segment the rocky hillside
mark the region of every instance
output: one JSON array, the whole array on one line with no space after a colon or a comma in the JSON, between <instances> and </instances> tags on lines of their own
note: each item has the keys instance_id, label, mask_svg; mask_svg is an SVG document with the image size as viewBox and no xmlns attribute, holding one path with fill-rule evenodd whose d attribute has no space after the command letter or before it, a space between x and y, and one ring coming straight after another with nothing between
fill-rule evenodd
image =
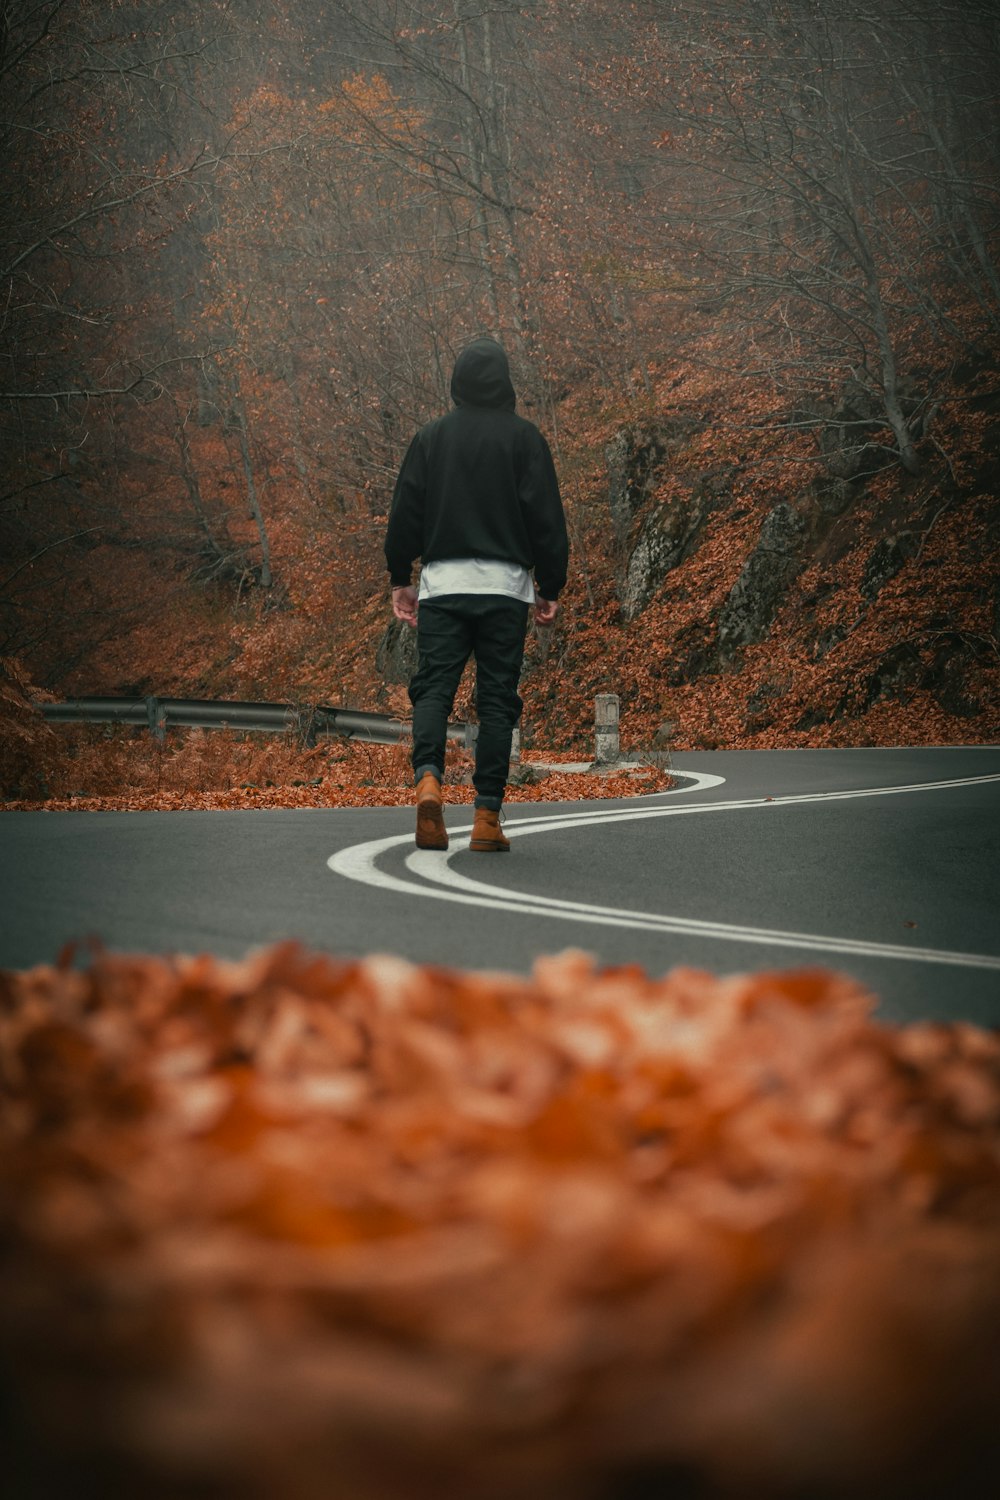
<instances>
[{"instance_id":1,"label":"rocky hillside","mask_svg":"<svg viewBox=\"0 0 1000 1500\"><path fill-rule=\"evenodd\" d=\"M774 406L750 422L732 420L733 409L670 401L606 434L601 457L578 480L575 575L554 640L534 639L525 676L526 735L542 742L576 736L589 725L589 700L598 690L620 692L625 736L637 747L752 747L989 741L1000 733L1000 370L986 361L962 369L922 430L920 473L906 475L883 444L883 430L860 389L845 388L839 402ZM407 674L410 643L391 630L380 642L378 662L385 680L400 682Z\"/></svg>"},{"instance_id":2,"label":"rocky hillside","mask_svg":"<svg viewBox=\"0 0 1000 1500\"><path fill-rule=\"evenodd\" d=\"M655 376L648 402L607 408L588 384L567 391L546 426L553 439L573 536L571 576L556 629L531 634L522 684L525 745L584 752L591 744L594 694L613 690L621 696L623 742L634 750L989 742L1000 738L1000 368L985 358L935 382L943 394L920 423L919 473L906 474L885 442L885 430L860 389L845 388L836 401L760 397L760 385L674 363ZM229 602L194 578L177 584L168 610L87 643L55 636L45 661L25 663L37 683L56 693L126 692L331 702L408 714L406 685L415 663L415 636L391 620L381 546L384 516L375 514L344 538L313 533L317 604L252 593ZM305 564L293 537L282 571L292 581ZM470 671L455 706L458 716L474 716ZM90 556L83 588L105 576Z\"/></svg>"}]
</instances>

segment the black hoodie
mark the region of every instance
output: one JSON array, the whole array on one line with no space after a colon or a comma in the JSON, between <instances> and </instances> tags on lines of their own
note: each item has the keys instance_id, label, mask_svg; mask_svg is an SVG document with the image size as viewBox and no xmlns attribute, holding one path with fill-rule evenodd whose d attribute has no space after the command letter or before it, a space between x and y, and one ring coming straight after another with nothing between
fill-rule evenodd
<instances>
[{"instance_id":1,"label":"black hoodie","mask_svg":"<svg viewBox=\"0 0 1000 1500\"><path fill-rule=\"evenodd\" d=\"M547 442L535 425L515 414L515 395L504 350L494 340L480 337L458 355L450 386L455 409L422 428L412 440L397 477L385 541L385 553L393 587L410 583L413 560L419 556L423 562L472 557L510 561L534 571L539 595L554 601L566 583L568 552L566 525L554 466Z\"/></svg>"}]
</instances>

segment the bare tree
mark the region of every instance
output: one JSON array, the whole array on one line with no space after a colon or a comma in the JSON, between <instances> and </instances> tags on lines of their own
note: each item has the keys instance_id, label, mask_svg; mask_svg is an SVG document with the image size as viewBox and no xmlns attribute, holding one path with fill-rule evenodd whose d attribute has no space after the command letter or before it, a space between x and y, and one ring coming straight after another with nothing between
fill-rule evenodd
<instances>
[{"instance_id":1,"label":"bare tree","mask_svg":"<svg viewBox=\"0 0 1000 1500\"><path fill-rule=\"evenodd\" d=\"M96 473L94 460L121 414L148 401L188 356L184 341L176 336L170 309L169 252L199 206L226 147L206 128L211 112L193 96L217 46L221 12L206 15L184 0L158 7L144 4L115 8L76 5L66 0L8 0L0 32L0 446L6 481L0 504L0 548L15 562L0 593L9 650L40 640L59 617L60 568L93 544L117 504L109 492L114 476ZM197 136L177 134L178 112L200 123ZM48 609L33 602L52 588Z\"/></svg>"},{"instance_id":2,"label":"bare tree","mask_svg":"<svg viewBox=\"0 0 1000 1500\"><path fill-rule=\"evenodd\" d=\"M993 7L904 0L877 8L831 0L796 0L782 7L752 0L743 6L676 7L655 26L659 59L672 83L660 92L664 154L689 173L688 210L697 227L698 247L730 320L742 319L771 376L795 384L816 382L833 392L847 380L863 391L892 434L887 444L910 473L919 468L918 446L935 396L917 377L929 347L954 351L978 338L958 306L973 295L994 330L1000 311L992 247L1000 221L996 171L1000 158L1000 123L989 82L999 62Z\"/></svg>"}]
</instances>

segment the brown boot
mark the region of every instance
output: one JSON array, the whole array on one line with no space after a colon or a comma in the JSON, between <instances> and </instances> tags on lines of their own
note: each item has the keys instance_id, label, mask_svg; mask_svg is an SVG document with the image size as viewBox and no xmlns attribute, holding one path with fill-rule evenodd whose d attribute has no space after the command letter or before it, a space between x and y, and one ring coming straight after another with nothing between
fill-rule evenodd
<instances>
[{"instance_id":1,"label":"brown boot","mask_svg":"<svg viewBox=\"0 0 1000 1500\"><path fill-rule=\"evenodd\" d=\"M502 852L509 851L510 843L501 831L498 811L478 807L475 811L475 820L469 848L474 852Z\"/></svg>"},{"instance_id":2,"label":"brown boot","mask_svg":"<svg viewBox=\"0 0 1000 1500\"><path fill-rule=\"evenodd\" d=\"M421 849L447 850L449 841L443 817L441 783L432 773L425 773L417 784L416 793L416 846Z\"/></svg>"}]
</instances>

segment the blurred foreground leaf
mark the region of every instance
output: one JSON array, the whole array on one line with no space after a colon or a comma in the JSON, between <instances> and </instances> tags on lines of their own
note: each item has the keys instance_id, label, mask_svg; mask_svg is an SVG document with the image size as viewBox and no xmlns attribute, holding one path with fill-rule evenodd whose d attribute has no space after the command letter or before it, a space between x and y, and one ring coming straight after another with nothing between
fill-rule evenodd
<instances>
[{"instance_id":1,"label":"blurred foreground leaf","mask_svg":"<svg viewBox=\"0 0 1000 1500\"><path fill-rule=\"evenodd\" d=\"M531 979L421 968L384 955L347 963L282 944L234 961L96 954L85 971L63 964L0 976L0 1346L14 1496L155 1495L342 1500L675 1497L929 1496L996 1493L1000 1326L1000 1038L967 1024L884 1027L870 1020L871 1000L848 978L817 970L719 978L683 968L654 980L636 967L599 971L578 951L539 960Z\"/></svg>"}]
</instances>

